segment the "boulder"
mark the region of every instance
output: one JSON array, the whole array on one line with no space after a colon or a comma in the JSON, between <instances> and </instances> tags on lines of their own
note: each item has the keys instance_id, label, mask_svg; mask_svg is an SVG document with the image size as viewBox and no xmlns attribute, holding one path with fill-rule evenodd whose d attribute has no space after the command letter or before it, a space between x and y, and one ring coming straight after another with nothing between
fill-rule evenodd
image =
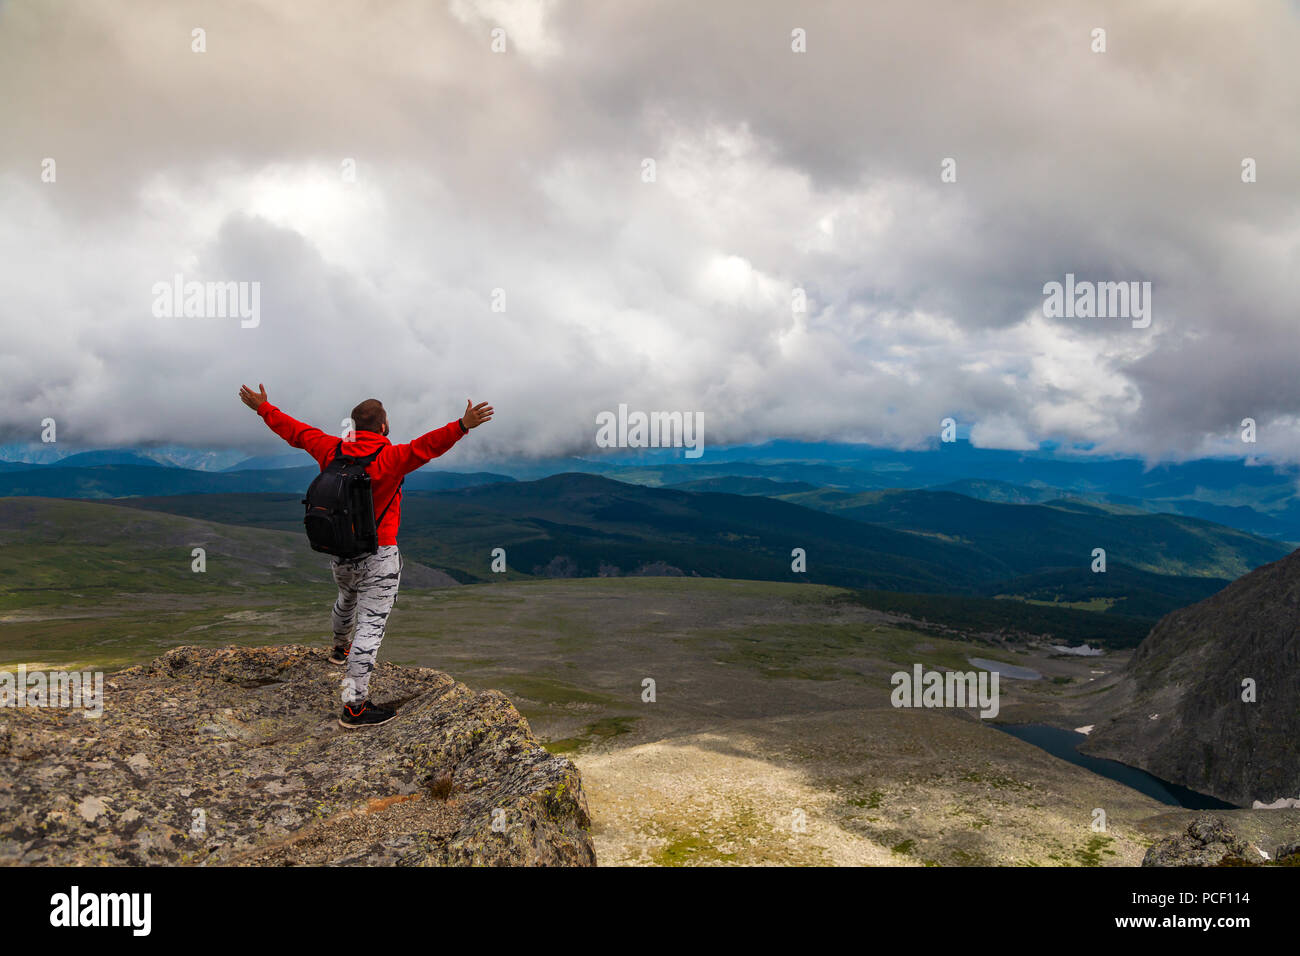
<instances>
[{"instance_id":1,"label":"boulder","mask_svg":"<svg viewBox=\"0 0 1300 956\"><path fill-rule=\"evenodd\" d=\"M1213 816L1206 815L1194 819L1182 834L1159 840L1149 848L1142 862L1142 866L1197 866L1202 867L1231 865L1256 864L1264 862L1263 855L1238 837L1226 823Z\"/></svg>"}]
</instances>

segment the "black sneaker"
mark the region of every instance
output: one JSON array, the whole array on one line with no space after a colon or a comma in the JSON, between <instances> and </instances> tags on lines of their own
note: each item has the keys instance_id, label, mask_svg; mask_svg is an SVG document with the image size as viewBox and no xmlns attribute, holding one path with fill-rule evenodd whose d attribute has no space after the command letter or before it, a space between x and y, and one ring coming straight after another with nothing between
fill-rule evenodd
<instances>
[{"instance_id":1,"label":"black sneaker","mask_svg":"<svg viewBox=\"0 0 1300 956\"><path fill-rule=\"evenodd\" d=\"M338 722L340 726L346 729L353 729L378 725L393 719L396 715L396 710L375 706L368 699L359 703L345 704Z\"/></svg>"},{"instance_id":2,"label":"black sneaker","mask_svg":"<svg viewBox=\"0 0 1300 956\"><path fill-rule=\"evenodd\" d=\"M345 665L352 644L350 643L342 648L335 646L332 650L327 659L329 663L336 665Z\"/></svg>"}]
</instances>

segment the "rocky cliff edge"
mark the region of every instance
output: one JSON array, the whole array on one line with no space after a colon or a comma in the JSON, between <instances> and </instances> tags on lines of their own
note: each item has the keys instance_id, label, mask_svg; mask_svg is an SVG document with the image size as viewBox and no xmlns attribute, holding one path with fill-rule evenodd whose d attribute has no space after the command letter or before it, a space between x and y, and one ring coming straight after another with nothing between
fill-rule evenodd
<instances>
[{"instance_id":1,"label":"rocky cliff edge","mask_svg":"<svg viewBox=\"0 0 1300 956\"><path fill-rule=\"evenodd\" d=\"M569 760L545 752L509 699L494 691L475 692L437 670L382 664L372 678L375 702L399 707L398 718L380 727L346 732L337 725L340 674L321 649L291 646L263 648L175 648L150 663L105 676L103 714L95 719L76 709L42 707L0 708L0 864L204 865L592 865L595 860L579 772Z\"/></svg>"}]
</instances>

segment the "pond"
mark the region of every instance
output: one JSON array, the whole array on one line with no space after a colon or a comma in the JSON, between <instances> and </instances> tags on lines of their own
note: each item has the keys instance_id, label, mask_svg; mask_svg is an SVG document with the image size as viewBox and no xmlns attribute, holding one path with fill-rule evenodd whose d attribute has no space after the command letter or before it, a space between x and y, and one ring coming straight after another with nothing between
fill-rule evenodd
<instances>
[{"instance_id":1,"label":"pond","mask_svg":"<svg viewBox=\"0 0 1300 956\"><path fill-rule=\"evenodd\" d=\"M1040 680L1043 676L1038 672L1029 668L998 661L975 657L968 658L968 662L979 668L989 671L998 673L1001 677L1020 680Z\"/></svg>"},{"instance_id":2,"label":"pond","mask_svg":"<svg viewBox=\"0 0 1300 956\"><path fill-rule=\"evenodd\" d=\"M1129 787L1168 805L1198 810L1217 809L1237 809L1234 805L1170 782L1164 781L1142 770L1128 766L1117 761L1082 754L1076 749L1087 737L1082 733L1039 724L995 724L995 728L1042 749L1058 758Z\"/></svg>"}]
</instances>

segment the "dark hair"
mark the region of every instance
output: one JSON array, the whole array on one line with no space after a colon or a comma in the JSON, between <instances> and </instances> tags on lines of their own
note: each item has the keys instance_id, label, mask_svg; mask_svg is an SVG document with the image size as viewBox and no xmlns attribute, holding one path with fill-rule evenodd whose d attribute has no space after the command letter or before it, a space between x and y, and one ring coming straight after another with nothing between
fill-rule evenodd
<instances>
[{"instance_id":1,"label":"dark hair","mask_svg":"<svg viewBox=\"0 0 1300 956\"><path fill-rule=\"evenodd\" d=\"M380 433L381 427L386 420L386 413L381 402L374 398L363 401L351 411L351 417L356 430Z\"/></svg>"}]
</instances>

